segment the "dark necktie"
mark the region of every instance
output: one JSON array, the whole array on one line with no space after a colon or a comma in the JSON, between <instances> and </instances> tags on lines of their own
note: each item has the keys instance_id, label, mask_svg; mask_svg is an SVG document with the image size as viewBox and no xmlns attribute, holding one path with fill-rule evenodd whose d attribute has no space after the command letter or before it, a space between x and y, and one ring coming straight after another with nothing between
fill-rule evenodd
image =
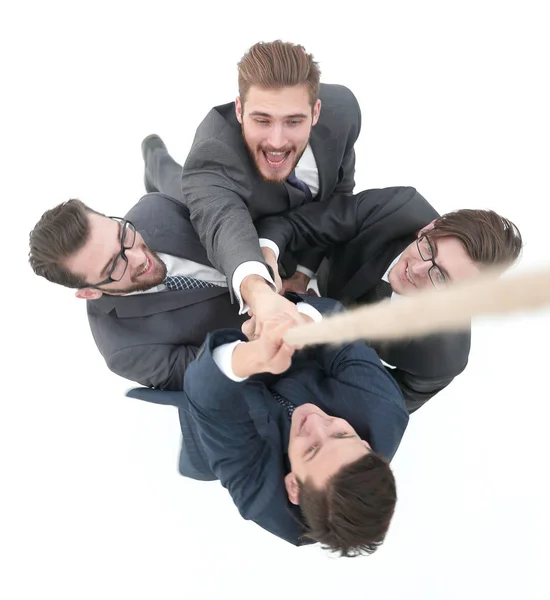
<instances>
[{"instance_id":1,"label":"dark necktie","mask_svg":"<svg viewBox=\"0 0 550 600\"><path fill-rule=\"evenodd\" d=\"M375 301L381 301L388 298L391 298L393 291L390 283L383 280L381 280L376 286L374 290Z\"/></svg>"},{"instance_id":2,"label":"dark necktie","mask_svg":"<svg viewBox=\"0 0 550 600\"><path fill-rule=\"evenodd\" d=\"M295 171L292 171L288 177L287 182L304 193L305 199L304 203L310 203L313 199L311 191L308 185L296 177Z\"/></svg>"},{"instance_id":3,"label":"dark necktie","mask_svg":"<svg viewBox=\"0 0 550 600\"><path fill-rule=\"evenodd\" d=\"M201 289L213 287L221 287L221 286L202 280L189 277L182 275L176 275L174 276L167 276L163 282L169 290L173 291L188 290Z\"/></svg>"},{"instance_id":4,"label":"dark necktie","mask_svg":"<svg viewBox=\"0 0 550 600\"><path fill-rule=\"evenodd\" d=\"M276 400L286 409L289 419L293 418L292 417L293 412L295 408L295 405L290 402L272 390L271 389L271 393Z\"/></svg>"}]
</instances>

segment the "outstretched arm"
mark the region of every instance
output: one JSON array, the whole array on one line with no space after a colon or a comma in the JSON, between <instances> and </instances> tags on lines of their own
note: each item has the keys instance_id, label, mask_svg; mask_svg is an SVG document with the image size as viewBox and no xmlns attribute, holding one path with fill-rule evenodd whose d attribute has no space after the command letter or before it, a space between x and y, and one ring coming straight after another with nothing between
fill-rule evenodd
<instances>
[{"instance_id":1,"label":"outstretched arm","mask_svg":"<svg viewBox=\"0 0 550 600\"><path fill-rule=\"evenodd\" d=\"M299 207L280 216L267 217L257 222L256 226L259 235L272 241L279 250L279 256L287 250L293 253L309 248L327 249L332 245L350 242L358 235L378 227L384 219L402 208L411 201L420 202L420 198L428 206L427 202L419 196L413 187L393 187L364 191L352 196L334 196L324 203L310 203Z\"/></svg>"}]
</instances>

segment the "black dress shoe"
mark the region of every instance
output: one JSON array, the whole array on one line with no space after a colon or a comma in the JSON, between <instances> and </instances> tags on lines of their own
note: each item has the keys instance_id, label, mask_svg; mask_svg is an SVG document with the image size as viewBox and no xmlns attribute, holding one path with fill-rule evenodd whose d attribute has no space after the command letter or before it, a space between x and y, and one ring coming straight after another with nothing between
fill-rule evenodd
<instances>
[{"instance_id":1,"label":"black dress shoe","mask_svg":"<svg viewBox=\"0 0 550 600\"><path fill-rule=\"evenodd\" d=\"M144 179L144 183L147 193L153 193L158 191L149 179L147 175L147 160L149 153L157 149L167 150L166 146L160 137L156 134L152 134L143 139L141 146L142 154L145 164Z\"/></svg>"}]
</instances>

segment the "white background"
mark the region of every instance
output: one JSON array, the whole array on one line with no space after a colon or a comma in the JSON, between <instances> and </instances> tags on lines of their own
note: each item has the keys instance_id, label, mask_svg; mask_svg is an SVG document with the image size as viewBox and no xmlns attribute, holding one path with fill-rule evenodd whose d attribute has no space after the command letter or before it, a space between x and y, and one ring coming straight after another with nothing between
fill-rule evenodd
<instances>
[{"instance_id":1,"label":"white background","mask_svg":"<svg viewBox=\"0 0 550 600\"><path fill-rule=\"evenodd\" d=\"M211 106L235 99L237 62L250 44L280 38L301 43L320 61L323 81L345 84L355 92L362 107L363 125L357 149L357 189L413 184L441 213L457 208L492 208L515 221L525 237L525 252L517 271L548 263L549 67L548 23L541 2L357 2L219 2L131 2L50 2L6 2L0 16L1 65L2 328L0 594L3 599L38 598L74 599L287 598L435 599L542 598L546 590L548 483L548 341L550 312L475 322L470 363L465 373L414 416L393 464L400 488L397 513L385 545L371 558L331 559L317 547L297 549L242 520L220 484L188 481L177 474L179 431L175 410L124 398L129 383L108 371L90 336L84 305L70 291L37 278L27 265L28 233L44 211L73 196L108 214L122 215L144 194L140 142L148 133L160 133L177 160L184 161L195 129Z\"/></svg>"}]
</instances>

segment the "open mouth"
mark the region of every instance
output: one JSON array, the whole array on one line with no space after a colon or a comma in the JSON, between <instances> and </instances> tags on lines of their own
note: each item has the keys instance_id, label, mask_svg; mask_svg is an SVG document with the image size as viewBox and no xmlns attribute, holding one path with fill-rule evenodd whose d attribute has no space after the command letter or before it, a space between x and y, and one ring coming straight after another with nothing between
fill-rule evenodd
<instances>
[{"instance_id":1,"label":"open mouth","mask_svg":"<svg viewBox=\"0 0 550 600\"><path fill-rule=\"evenodd\" d=\"M146 261L142 268L140 269L136 275L136 277L140 277L147 274L151 271L153 267L153 263L150 258L146 255Z\"/></svg>"},{"instance_id":2,"label":"open mouth","mask_svg":"<svg viewBox=\"0 0 550 600\"><path fill-rule=\"evenodd\" d=\"M268 152L262 150L262 153L266 161L271 168L278 169L282 168L286 163L291 153L290 151L284 152Z\"/></svg>"}]
</instances>

